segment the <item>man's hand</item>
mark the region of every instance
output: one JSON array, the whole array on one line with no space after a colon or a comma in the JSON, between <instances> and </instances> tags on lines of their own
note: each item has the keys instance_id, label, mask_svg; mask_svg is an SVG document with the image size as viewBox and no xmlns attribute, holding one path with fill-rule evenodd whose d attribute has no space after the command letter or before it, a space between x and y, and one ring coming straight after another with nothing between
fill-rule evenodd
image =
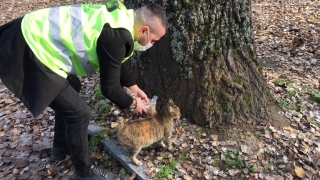
<instances>
[{"instance_id":1,"label":"man's hand","mask_svg":"<svg viewBox=\"0 0 320 180\"><path fill-rule=\"evenodd\" d=\"M148 114L148 112L146 108L144 106L141 101L141 99L142 98L138 97L135 99L137 103L136 109L133 111L131 111L135 114L141 114L143 113ZM134 101L132 105L130 107L134 105L135 101Z\"/></svg>"},{"instance_id":2,"label":"man's hand","mask_svg":"<svg viewBox=\"0 0 320 180\"><path fill-rule=\"evenodd\" d=\"M134 85L128 88L134 93L135 97L140 97L140 99L141 97L140 102L142 106L141 99L144 100L145 100L145 102L149 103L149 99L145 93L145 92L140 89L137 85Z\"/></svg>"}]
</instances>

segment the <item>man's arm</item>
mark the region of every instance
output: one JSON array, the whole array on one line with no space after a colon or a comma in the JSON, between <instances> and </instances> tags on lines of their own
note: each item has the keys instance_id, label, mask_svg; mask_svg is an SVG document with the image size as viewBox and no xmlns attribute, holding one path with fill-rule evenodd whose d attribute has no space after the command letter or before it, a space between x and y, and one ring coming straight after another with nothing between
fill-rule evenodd
<instances>
[{"instance_id":1,"label":"man's arm","mask_svg":"<svg viewBox=\"0 0 320 180\"><path fill-rule=\"evenodd\" d=\"M122 85L128 85L135 84L132 78L128 80L128 72L124 72L127 70L123 70L121 62L126 57L130 55L133 49L133 41L131 35L127 30L123 29L115 29L104 27L104 28L97 42L97 52L99 60L100 66L100 78L101 88L103 95L118 106L123 109L128 107L133 104L133 99L127 94L123 91ZM121 74L124 73L124 75Z\"/></svg>"},{"instance_id":2,"label":"man's arm","mask_svg":"<svg viewBox=\"0 0 320 180\"><path fill-rule=\"evenodd\" d=\"M121 65L121 73L120 82L123 86L128 87L130 87L136 84L134 80L130 74L128 70L124 64L123 62Z\"/></svg>"}]
</instances>

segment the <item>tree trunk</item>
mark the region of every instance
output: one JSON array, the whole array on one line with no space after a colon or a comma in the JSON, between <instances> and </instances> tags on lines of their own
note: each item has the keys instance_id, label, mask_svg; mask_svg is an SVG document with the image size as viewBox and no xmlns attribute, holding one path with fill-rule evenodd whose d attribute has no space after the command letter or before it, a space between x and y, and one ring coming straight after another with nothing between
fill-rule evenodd
<instances>
[{"instance_id":1,"label":"tree trunk","mask_svg":"<svg viewBox=\"0 0 320 180\"><path fill-rule=\"evenodd\" d=\"M158 95L160 104L165 103L171 97L180 108L183 116L200 126L213 125L219 123L240 123L250 119L269 119L272 114L278 113L268 110L268 106L274 103L264 78L259 67L255 50L253 29L251 17L251 0L198 0L159 0L153 1L163 6L167 13L169 24L169 32L147 52L137 52L132 58L128 66L133 72L138 84L149 96ZM126 0L125 4L129 8L135 9L151 2L146 0Z\"/></svg>"}]
</instances>

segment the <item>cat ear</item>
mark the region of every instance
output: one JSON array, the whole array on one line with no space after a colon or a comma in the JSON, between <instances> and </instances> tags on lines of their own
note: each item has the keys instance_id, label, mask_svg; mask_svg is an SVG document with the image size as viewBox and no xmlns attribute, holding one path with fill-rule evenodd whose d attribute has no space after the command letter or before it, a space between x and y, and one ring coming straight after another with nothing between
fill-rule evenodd
<instances>
[{"instance_id":1,"label":"cat ear","mask_svg":"<svg viewBox=\"0 0 320 180\"><path fill-rule=\"evenodd\" d=\"M169 104L173 105L174 103L172 99L171 98L168 100L168 104Z\"/></svg>"},{"instance_id":2,"label":"cat ear","mask_svg":"<svg viewBox=\"0 0 320 180\"><path fill-rule=\"evenodd\" d=\"M170 106L168 106L168 111L171 112L173 111L173 108Z\"/></svg>"}]
</instances>

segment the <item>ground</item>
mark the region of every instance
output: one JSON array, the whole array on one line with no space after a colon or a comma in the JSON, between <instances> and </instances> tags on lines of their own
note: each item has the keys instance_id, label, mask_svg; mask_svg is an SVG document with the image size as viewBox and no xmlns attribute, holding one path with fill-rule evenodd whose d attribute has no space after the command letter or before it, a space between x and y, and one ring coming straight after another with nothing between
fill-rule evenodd
<instances>
[{"instance_id":1,"label":"ground","mask_svg":"<svg viewBox=\"0 0 320 180\"><path fill-rule=\"evenodd\" d=\"M265 121L254 121L236 126L218 126L213 129L202 127L189 123L187 119L182 118L175 122L175 130L173 134L174 148L172 152L160 148L149 148L142 151L139 156L152 180L161 177L169 179L302 179L319 179L320 153L320 134L319 130L320 116L320 88L319 84L320 66L320 47L319 43L320 25L320 4L318 0L286 0L282 1L274 0L252 0L252 13L257 53L265 77L274 98L283 109L277 113L283 116L284 120L271 122ZM50 159L53 131L54 118L52 110L48 108L43 114L38 117L34 118L21 102L10 93L0 81L0 179L71 179L73 174L72 163L69 156L65 161L55 162ZM83 87L81 94L92 108L93 115L91 123L99 123L107 129L101 137L114 136L116 115L120 112L109 106L107 101L101 98L98 88L100 78L96 75L82 79ZM36 9L63 4L85 2L90 1L15 0L0 0L0 25L31 11ZM118 174L125 174L124 169L104 151L99 149L91 155L96 164ZM92 1L92 3L101 3L102 1Z\"/></svg>"}]
</instances>

